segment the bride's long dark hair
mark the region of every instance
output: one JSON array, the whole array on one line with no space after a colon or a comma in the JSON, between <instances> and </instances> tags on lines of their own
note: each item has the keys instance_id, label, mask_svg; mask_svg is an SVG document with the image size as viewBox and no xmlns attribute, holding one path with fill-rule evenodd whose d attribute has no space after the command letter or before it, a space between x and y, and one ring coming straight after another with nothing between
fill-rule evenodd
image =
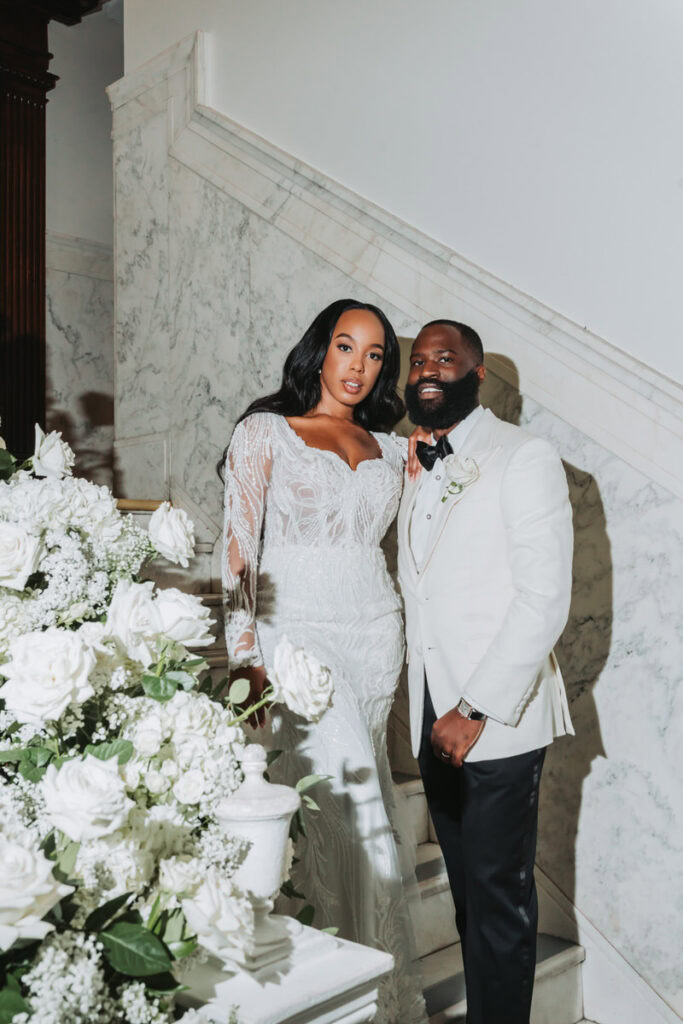
<instances>
[{"instance_id":1,"label":"bride's long dark hair","mask_svg":"<svg viewBox=\"0 0 683 1024\"><path fill-rule=\"evenodd\" d=\"M396 391L400 365L399 345L393 327L383 312L374 305L350 299L341 299L334 301L318 314L286 358L280 387L275 393L254 400L239 418L237 424L255 412L272 412L288 417L301 416L308 412L320 401L321 393L320 371L337 323L342 314L351 309L369 310L379 319L384 329L385 345L382 367L372 391L354 410L354 419L367 430L388 431L404 416L405 408ZM227 447L217 467L220 476L227 453Z\"/></svg>"}]
</instances>

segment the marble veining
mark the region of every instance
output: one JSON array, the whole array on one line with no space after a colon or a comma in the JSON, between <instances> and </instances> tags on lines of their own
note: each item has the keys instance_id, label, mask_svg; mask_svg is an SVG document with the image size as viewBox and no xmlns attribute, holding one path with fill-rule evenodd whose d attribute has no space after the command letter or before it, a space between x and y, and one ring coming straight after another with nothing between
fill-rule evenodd
<instances>
[{"instance_id":1,"label":"marble veining","mask_svg":"<svg viewBox=\"0 0 683 1024\"><path fill-rule=\"evenodd\" d=\"M565 462L573 505L576 539L574 599L558 655L568 686L577 737L556 742L549 753L543 784L538 860L543 869L641 975L678 1012L683 1014L683 984L677 951L683 948L683 910L678 879L682 855L680 734L683 723L680 672L683 638L675 604L681 583L681 501L652 479L529 396L524 375L518 387L504 327L513 321L507 312L495 337L483 337L492 350L484 399L498 414L555 443ZM273 204L273 193L264 191L262 213L241 198L252 172L244 162L233 190L188 166L192 155L168 156L167 121L161 88L155 85L155 101L147 111L138 94L128 121L123 98L115 110L117 244L116 411L118 457L126 461L137 487L160 471L162 442L135 442L150 434L167 437L171 495L186 495L218 529L222 491L213 468L239 414L251 399L278 384L284 356L315 313L330 300L347 294L375 301L384 308L401 336L412 337L417 327L414 298L402 302L399 287L392 306L366 285L380 270L369 265L362 280L353 271L353 259L371 260L360 225L347 271L320 253L342 247L338 236L309 243L319 228L310 191L299 241L276 222L305 211ZM534 380L534 395L557 385L558 366ZM435 250L431 257L436 268L451 257ZM346 210L339 212L344 232L353 228ZM452 295L445 316L461 311ZM436 293L417 297L425 309Z\"/></svg>"},{"instance_id":2,"label":"marble veining","mask_svg":"<svg viewBox=\"0 0 683 1024\"><path fill-rule=\"evenodd\" d=\"M46 422L48 429L60 429L77 454L76 472L97 482L111 485L114 399L113 332L114 308L113 281L97 276L62 271L48 265L46 273L46 359L47 393ZM85 263L90 252L87 242L78 248L74 241L72 248Z\"/></svg>"}]
</instances>

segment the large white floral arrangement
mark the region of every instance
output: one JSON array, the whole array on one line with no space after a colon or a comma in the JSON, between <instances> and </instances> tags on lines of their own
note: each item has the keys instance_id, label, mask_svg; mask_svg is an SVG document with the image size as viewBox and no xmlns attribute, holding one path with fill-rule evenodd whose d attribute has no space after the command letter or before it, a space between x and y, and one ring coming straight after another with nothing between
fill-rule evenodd
<instances>
[{"instance_id":1,"label":"large white floral arrangement","mask_svg":"<svg viewBox=\"0 0 683 1024\"><path fill-rule=\"evenodd\" d=\"M227 698L217 699L203 660L189 651L213 643L209 614L198 597L137 579L144 562L158 554L185 565L194 550L193 526L184 513L165 504L153 514L148 533L120 514L109 490L71 476L73 454L57 433L45 435L36 427L36 454L19 468L0 441L0 1024L86 1024L159 1024L176 1019L174 963L195 955L199 943L219 926L224 942L248 948L254 930L251 903L229 880L246 850L218 826L215 808L241 781L240 757L247 739L240 724L254 708L247 708L248 686L243 680L233 684ZM330 674L285 643L274 673L278 693L265 696L285 701L298 713L317 718L331 699ZM292 670L315 682L309 703L292 680Z\"/></svg>"}]
</instances>

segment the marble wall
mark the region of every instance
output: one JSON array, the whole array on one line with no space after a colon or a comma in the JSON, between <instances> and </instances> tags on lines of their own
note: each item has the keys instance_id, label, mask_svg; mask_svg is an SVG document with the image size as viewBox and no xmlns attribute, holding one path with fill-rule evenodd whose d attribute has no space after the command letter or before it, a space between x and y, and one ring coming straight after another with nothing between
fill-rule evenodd
<instances>
[{"instance_id":1,"label":"marble wall","mask_svg":"<svg viewBox=\"0 0 683 1024\"><path fill-rule=\"evenodd\" d=\"M112 452L114 432L114 360L113 343L114 321L113 268L111 248L95 242L49 234L46 247L46 316L47 428L60 430L77 455L76 473L102 484L113 485Z\"/></svg>"},{"instance_id":2,"label":"marble wall","mask_svg":"<svg viewBox=\"0 0 683 1024\"><path fill-rule=\"evenodd\" d=\"M568 686L577 737L556 743L549 754L544 782L538 861L552 880L662 998L681 1015L683 1011L683 986L678 951L683 947L683 908L672 887L683 858L680 743L683 707L679 686L682 634L674 603L681 579L681 500L525 394L524 380L515 388L509 371L505 379L490 373L484 399L497 413L554 442L565 461L574 509L576 537L574 600L558 653ZM220 528L221 492L214 466L245 404L277 383L284 356L315 313L332 299L348 294L380 303L401 335L412 337L419 325L411 313L391 304L310 249L304 237L298 242L230 194L167 153L167 114L163 99L138 92L115 110L116 252L116 455L124 492L135 497L162 497L169 493L199 521L198 536L214 540ZM507 353L499 351L490 364L502 367Z\"/></svg>"}]
</instances>

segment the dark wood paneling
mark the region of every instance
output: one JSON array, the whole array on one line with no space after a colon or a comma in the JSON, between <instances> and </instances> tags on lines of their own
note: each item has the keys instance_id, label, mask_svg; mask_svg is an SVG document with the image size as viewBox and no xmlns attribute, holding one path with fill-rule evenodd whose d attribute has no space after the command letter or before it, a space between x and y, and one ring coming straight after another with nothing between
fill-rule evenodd
<instances>
[{"instance_id":1,"label":"dark wood paneling","mask_svg":"<svg viewBox=\"0 0 683 1024\"><path fill-rule=\"evenodd\" d=\"M0 415L2 419L2 433L10 449L23 456L33 449L33 423L44 423L45 401L45 109L48 92L57 80L47 71L51 54L47 51L47 19L24 7L19 13L13 5L1 4L0 10L0 44Z\"/></svg>"}]
</instances>

